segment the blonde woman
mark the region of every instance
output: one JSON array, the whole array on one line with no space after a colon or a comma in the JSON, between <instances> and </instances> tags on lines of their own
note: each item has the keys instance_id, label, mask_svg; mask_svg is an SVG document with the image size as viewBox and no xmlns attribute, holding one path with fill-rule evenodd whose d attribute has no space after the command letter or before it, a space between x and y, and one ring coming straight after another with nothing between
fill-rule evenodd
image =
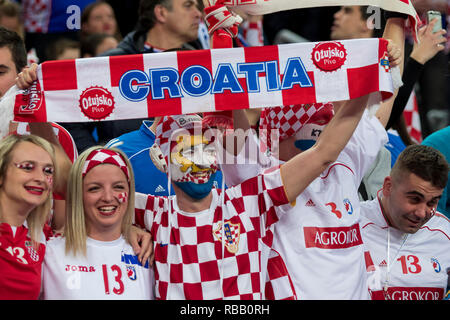
<instances>
[{"instance_id":1,"label":"blonde woman","mask_svg":"<svg viewBox=\"0 0 450 320\"><path fill-rule=\"evenodd\" d=\"M34 135L20 136L12 135L7 137L0 142L0 278L0 299L37 299L41 288L41 267L45 251L45 237L43 231L50 212L52 199L51 195L57 174L55 166L55 152L51 143L44 139Z\"/></svg>"},{"instance_id":2,"label":"blonde woman","mask_svg":"<svg viewBox=\"0 0 450 320\"><path fill-rule=\"evenodd\" d=\"M115 149L105 149L101 147L92 147L81 154L74 164L69 175L66 204L65 237L51 239L48 243L44 264L43 279L43 299L153 299L154 276L148 262L141 263L128 242L134 209L134 178L130 162L122 151Z\"/></svg>"}]
</instances>

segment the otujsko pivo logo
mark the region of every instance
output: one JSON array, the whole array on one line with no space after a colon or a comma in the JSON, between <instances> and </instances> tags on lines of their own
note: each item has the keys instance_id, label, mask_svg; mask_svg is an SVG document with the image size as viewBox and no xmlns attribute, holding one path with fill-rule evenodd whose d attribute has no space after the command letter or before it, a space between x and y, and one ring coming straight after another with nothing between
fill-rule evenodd
<instances>
[{"instance_id":1,"label":"otujsko pivo logo","mask_svg":"<svg viewBox=\"0 0 450 320\"><path fill-rule=\"evenodd\" d=\"M32 84L32 86L24 91L23 94L19 95L20 98L19 103L20 101L19 114L32 114L37 111L41 107L43 98L40 86L40 83L37 81Z\"/></svg>"},{"instance_id":2,"label":"otujsko pivo logo","mask_svg":"<svg viewBox=\"0 0 450 320\"><path fill-rule=\"evenodd\" d=\"M347 52L343 44L339 42L326 42L322 43L318 43L313 49L311 55L312 60L315 66L319 69L325 72L330 72L335 71L342 67L345 62L347 58Z\"/></svg>"},{"instance_id":3,"label":"otujsko pivo logo","mask_svg":"<svg viewBox=\"0 0 450 320\"><path fill-rule=\"evenodd\" d=\"M110 92L106 89L98 86L92 86L83 91L79 99L79 106L81 110L85 116L92 120L102 120L108 117L113 111L115 103L114 98Z\"/></svg>"}]
</instances>

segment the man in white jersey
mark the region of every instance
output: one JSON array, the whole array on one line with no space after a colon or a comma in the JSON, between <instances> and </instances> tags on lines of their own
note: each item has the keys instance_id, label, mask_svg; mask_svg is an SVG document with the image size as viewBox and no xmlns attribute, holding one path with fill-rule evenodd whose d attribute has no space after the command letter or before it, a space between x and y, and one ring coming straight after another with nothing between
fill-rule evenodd
<instances>
[{"instance_id":1,"label":"man in white jersey","mask_svg":"<svg viewBox=\"0 0 450 320\"><path fill-rule=\"evenodd\" d=\"M337 159L296 198L295 205L274 227L273 251L269 260L268 275L270 279L266 287L266 298L273 299L370 299L362 241L359 224L360 219L358 189L362 178L387 140L387 135L384 127L388 119L394 98L382 103L375 116L364 115L352 137ZM279 160L287 161L297 153L306 150L310 145L309 141L317 139L329 119L323 106L315 105L289 108L285 107L275 108L262 115L261 129L280 129ZM227 185L232 185L258 173L262 168L257 165L239 165L235 166L224 166L224 175ZM404 21L400 18L388 19L384 37L394 39L396 43L402 43L404 38L403 29ZM312 115L311 108L316 108L317 112L306 123L302 122L306 113ZM290 123L291 128L285 132L281 123ZM253 139L247 139L250 144Z\"/></svg>"},{"instance_id":2,"label":"man in white jersey","mask_svg":"<svg viewBox=\"0 0 450 320\"><path fill-rule=\"evenodd\" d=\"M385 178L383 186L379 192L377 199L361 203L361 213L362 217L361 226L364 245L368 251L367 256L368 265L372 265L373 277L371 283L372 299L412 300L439 300L443 299L448 282L450 267L450 222L446 217L435 210L446 184L448 176L448 164L444 156L436 149L422 145L413 145L407 147L399 156L389 176Z\"/></svg>"}]
</instances>

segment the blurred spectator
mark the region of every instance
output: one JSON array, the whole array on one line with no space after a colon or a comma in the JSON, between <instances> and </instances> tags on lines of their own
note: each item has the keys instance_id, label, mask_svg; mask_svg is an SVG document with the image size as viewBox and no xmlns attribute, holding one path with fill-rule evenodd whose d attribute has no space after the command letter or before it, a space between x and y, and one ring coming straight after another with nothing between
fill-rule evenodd
<instances>
[{"instance_id":1,"label":"blurred spectator","mask_svg":"<svg viewBox=\"0 0 450 320\"><path fill-rule=\"evenodd\" d=\"M419 107L419 112L421 120L422 134L424 138L433 132L449 125L449 107L448 95L449 84L447 79L448 69L448 56L443 52L439 52L425 64L418 81L418 87L416 91ZM412 0L418 14L421 18L423 22L426 22L426 12L432 10L441 12L442 16L442 21L444 23L448 8L448 0ZM405 48L406 55L409 55L413 48L412 40L410 39Z\"/></svg>"},{"instance_id":2,"label":"blurred spectator","mask_svg":"<svg viewBox=\"0 0 450 320\"><path fill-rule=\"evenodd\" d=\"M60 38L60 39L50 44L46 51L46 55L49 60L60 60L75 59L80 58L80 42L66 38Z\"/></svg>"},{"instance_id":3,"label":"blurred spectator","mask_svg":"<svg viewBox=\"0 0 450 320\"><path fill-rule=\"evenodd\" d=\"M26 53L23 41L18 34L1 26L0 29L0 98L14 85L17 75L26 65Z\"/></svg>"},{"instance_id":4,"label":"blurred spectator","mask_svg":"<svg viewBox=\"0 0 450 320\"><path fill-rule=\"evenodd\" d=\"M427 137L422 143L423 144L434 148L440 151L445 157L448 163L450 160L450 146L448 142L450 139L450 126L448 126L440 130L436 131ZM443 214L450 218L450 185L449 187L450 179L450 172L448 175L449 179L437 206L437 210Z\"/></svg>"},{"instance_id":5,"label":"blurred spectator","mask_svg":"<svg viewBox=\"0 0 450 320\"><path fill-rule=\"evenodd\" d=\"M274 44L277 36L280 32L287 31L303 38L308 41L320 41L329 40L329 33L333 20L333 14L340 8L336 7L321 7L317 8L308 8L277 12L275 13L264 15L264 19L263 23L264 29L264 33L266 38L267 44Z\"/></svg>"},{"instance_id":6,"label":"blurred spectator","mask_svg":"<svg viewBox=\"0 0 450 320\"><path fill-rule=\"evenodd\" d=\"M141 0L139 8L139 16L137 26L135 30L125 36L116 49L108 51L103 55L117 55L159 52L174 48L186 47L193 49L188 43L197 39L198 35L198 28L201 17L201 13L198 9L196 0Z\"/></svg>"},{"instance_id":7,"label":"blurred spectator","mask_svg":"<svg viewBox=\"0 0 450 320\"><path fill-rule=\"evenodd\" d=\"M100 0L90 4L86 6L82 13L81 20L81 38L94 33L102 33L113 36L114 36L119 42L122 38L113 9L109 3Z\"/></svg>"},{"instance_id":8,"label":"blurred spectator","mask_svg":"<svg viewBox=\"0 0 450 320\"><path fill-rule=\"evenodd\" d=\"M114 11L116 18L119 30L120 30L122 35L125 35L134 30L136 26L138 20L138 16L139 0L105 0L110 4Z\"/></svg>"},{"instance_id":9,"label":"blurred spectator","mask_svg":"<svg viewBox=\"0 0 450 320\"><path fill-rule=\"evenodd\" d=\"M9 30L14 31L24 40L24 29L21 9L20 5L14 2L8 1L3 1L0 5L0 25L8 29Z\"/></svg>"},{"instance_id":10,"label":"blurred spectator","mask_svg":"<svg viewBox=\"0 0 450 320\"><path fill-rule=\"evenodd\" d=\"M53 42L63 37L75 40L79 40L79 31L81 27L81 14L84 8L96 0L80 0L76 1L70 0L21 0L23 11L25 34L25 42L27 50L35 47L37 56L41 63L49 59L46 56L46 48Z\"/></svg>"},{"instance_id":11,"label":"blurred spectator","mask_svg":"<svg viewBox=\"0 0 450 320\"><path fill-rule=\"evenodd\" d=\"M126 35L116 48L106 51L100 55L105 56L147 53L159 52L163 50L181 47L194 49L188 42L196 40L198 35L198 27L200 20L201 14L197 7L197 0L140 0L139 17L137 26L135 30ZM128 120L106 121L97 124L98 142L92 137L92 127L85 124L77 123L68 123L64 124L71 134L76 142L78 150L81 152L87 148L99 143L103 144L125 133L137 130L141 127L143 119L132 119Z\"/></svg>"},{"instance_id":12,"label":"blurred spectator","mask_svg":"<svg viewBox=\"0 0 450 320\"><path fill-rule=\"evenodd\" d=\"M330 38L333 40L342 40L364 38L370 38L373 36L373 32L374 28L369 25L368 20L367 6L342 6L334 15L334 20L331 29Z\"/></svg>"},{"instance_id":13,"label":"blurred spectator","mask_svg":"<svg viewBox=\"0 0 450 320\"><path fill-rule=\"evenodd\" d=\"M81 40L81 57L85 58L86 57L94 57L99 55L102 53L117 47L118 43L115 37L107 34L101 33L95 33L84 37Z\"/></svg>"}]
</instances>

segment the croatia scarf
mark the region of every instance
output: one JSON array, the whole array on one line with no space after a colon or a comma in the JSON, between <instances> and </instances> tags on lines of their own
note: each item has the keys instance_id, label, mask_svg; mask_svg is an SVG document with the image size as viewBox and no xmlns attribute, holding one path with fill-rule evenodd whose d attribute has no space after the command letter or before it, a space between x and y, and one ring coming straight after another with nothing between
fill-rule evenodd
<instances>
[{"instance_id":1,"label":"croatia scarf","mask_svg":"<svg viewBox=\"0 0 450 320\"><path fill-rule=\"evenodd\" d=\"M383 99L390 97L393 91L392 79L387 54L387 41L383 39L359 39L355 40L292 44L273 46L184 51L52 61L43 62L37 69L38 79L32 87L15 95L14 120L24 122L84 122L154 117L158 116L252 108L259 108L309 103L319 103L352 99L374 92L380 93Z\"/></svg>"}]
</instances>

